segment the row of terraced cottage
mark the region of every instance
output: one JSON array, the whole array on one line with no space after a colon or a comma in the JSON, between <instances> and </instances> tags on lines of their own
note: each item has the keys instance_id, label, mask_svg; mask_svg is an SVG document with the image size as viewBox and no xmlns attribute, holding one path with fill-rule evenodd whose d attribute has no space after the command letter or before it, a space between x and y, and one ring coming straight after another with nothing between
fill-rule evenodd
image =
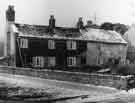
<instances>
[{"instance_id":1,"label":"row of terraced cottage","mask_svg":"<svg viewBox=\"0 0 135 103\"><path fill-rule=\"evenodd\" d=\"M88 27L84 27L83 24L82 19L80 18L77 23L77 27L76 28L70 27L72 28L66 27L59 27L55 25L56 20L55 20L54 16L51 16L49 20L49 24L48 26L40 25L33 25L16 23L15 20L15 13L14 8L13 6L9 6L8 10L6 12L7 25L6 34L6 38L5 55L9 57L9 65L20 67L40 68L55 67L67 68L74 67L78 67L84 65L96 65L103 64L107 62L109 58L121 58L121 63L125 63L126 59L127 49L127 42L122 38L120 34L115 32L116 31L110 31L99 29Z\"/></svg>"}]
</instances>

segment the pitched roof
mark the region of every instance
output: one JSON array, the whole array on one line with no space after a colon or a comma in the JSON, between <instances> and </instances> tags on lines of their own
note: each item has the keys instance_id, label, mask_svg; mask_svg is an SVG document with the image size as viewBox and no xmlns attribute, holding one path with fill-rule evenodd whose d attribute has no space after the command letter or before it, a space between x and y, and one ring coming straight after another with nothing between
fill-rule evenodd
<instances>
[{"instance_id":1,"label":"pitched roof","mask_svg":"<svg viewBox=\"0 0 135 103\"><path fill-rule=\"evenodd\" d=\"M35 25L21 24L15 24L18 29L18 31L24 34L24 35L27 34L25 35L29 34L37 36L42 36L46 34L48 30L47 29L48 27L47 26Z\"/></svg>"},{"instance_id":2,"label":"pitched roof","mask_svg":"<svg viewBox=\"0 0 135 103\"><path fill-rule=\"evenodd\" d=\"M112 43L117 43L126 44L127 42L122 38L120 34L119 34L114 31L101 30L101 29L86 28L85 30L79 30L76 28L59 27L57 27L54 29L54 33L52 36L48 31L48 26L35 25L19 24L15 24L15 25L20 33L20 36L30 37L47 38L63 39L67 39L84 40L97 42Z\"/></svg>"},{"instance_id":3,"label":"pitched roof","mask_svg":"<svg viewBox=\"0 0 135 103\"><path fill-rule=\"evenodd\" d=\"M48 26L36 25L21 24L15 24L18 29L18 31L24 34L25 35L26 34L27 35L28 34L38 36L42 36L49 35L49 31ZM56 34L60 36L69 36L67 35L72 36L70 35L75 36L72 34L76 34L77 35L78 34L79 36L80 33L78 29L74 28L60 27L56 27L54 31L54 34Z\"/></svg>"},{"instance_id":4,"label":"pitched roof","mask_svg":"<svg viewBox=\"0 0 135 103\"><path fill-rule=\"evenodd\" d=\"M84 36L86 36L87 39L90 40L102 42L115 43L123 43L127 44L127 43L122 37L120 34L114 31L109 30L97 29L88 28L87 31L82 32Z\"/></svg>"}]
</instances>

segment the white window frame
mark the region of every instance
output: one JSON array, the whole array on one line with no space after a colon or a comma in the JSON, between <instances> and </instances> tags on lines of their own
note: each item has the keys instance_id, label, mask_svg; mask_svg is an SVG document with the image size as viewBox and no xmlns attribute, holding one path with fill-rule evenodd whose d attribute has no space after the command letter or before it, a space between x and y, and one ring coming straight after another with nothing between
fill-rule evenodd
<instances>
[{"instance_id":1,"label":"white window frame","mask_svg":"<svg viewBox=\"0 0 135 103\"><path fill-rule=\"evenodd\" d=\"M56 57L48 57L48 66L52 67L56 66Z\"/></svg>"},{"instance_id":2,"label":"white window frame","mask_svg":"<svg viewBox=\"0 0 135 103\"><path fill-rule=\"evenodd\" d=\"M67 65L70 66L76 66L77 62L77 58L75 57L68 57L67 60Z\"/></svg>"},{"instance_id":3,"label":"white window frame","mask_svg":"<svg viewBox=\"0 0 135 103\"><path fill-rule=\"evenodd\" d=\"M68 41L67 42L67 49L70 50L76 50L77 48L77 46L76 41L70 40Z\"/></svg>"},{"instance_id":4,"label":"white window frame","mask_svg":"<svg viewBox=\"0 0 135 103\"><path fill-rule=\"evenodd\" d=\"M28 39L24 38L21 38L20 41L20 48L28 48Z\"/></svg>"},{"instance_id":5,"label":"white window frame","mask_svg":"<svg viewBox=\"0 0 135 103\"><path fill-rule=\"evenodd\" d=\"M48 49L55 49L55 41L53 40L48 40Z\"/></svg>"},{"instance_id":6,"label":"white window frame","mask_svg":"<svg viewBox=\"0 0 135 103\"><path fill-rule=\"evenodd\" d=\"M44 57L41 56L37 56L32 58L32 62L34 67L44 67Z\"/></svg>"}]
</instances>

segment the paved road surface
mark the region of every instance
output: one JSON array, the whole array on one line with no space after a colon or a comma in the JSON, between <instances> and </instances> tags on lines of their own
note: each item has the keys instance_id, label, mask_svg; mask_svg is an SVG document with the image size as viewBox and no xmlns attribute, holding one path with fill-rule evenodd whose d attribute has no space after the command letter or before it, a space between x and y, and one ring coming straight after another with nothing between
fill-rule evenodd
<instances>
[{"instance_id":1,"label":"paved road surface","mask_svg":"<svg viewBox=\"0 0 135 103\"><path fill-rule=\"evenodd\" d=\"M89 103L88 101L101 101L96 103L135 103L135 98L134 100L135 94L131 93L128 93L114 89L110 88L102 87L98 87L90 85L86 85L77 83L66 82L62 81L52 80L36 78L25 76L15 75L0 73L0 82L4 82L14 86L29 87L38 88L47 89L45 90L49 93L56 93L60 94L58 96L59 98L64 97L71 97L85 95L89 95L83 98L77 98L72 100L72 102L71 101L71 100L64 101L63 103L82 103L87 101ZM59 102L57 103L61 103L63 102Z\"/></svg>"}]
</instances>

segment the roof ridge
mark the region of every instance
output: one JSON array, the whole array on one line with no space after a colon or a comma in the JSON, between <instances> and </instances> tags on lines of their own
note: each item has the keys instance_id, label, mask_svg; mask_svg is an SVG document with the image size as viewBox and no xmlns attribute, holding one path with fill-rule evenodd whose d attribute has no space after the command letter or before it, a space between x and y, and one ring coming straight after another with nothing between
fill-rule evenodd
<instances>
[{"instance_id":1,"label":"roof ridge","mask_svg":"<svg viewBox=\"0 0 135 103\"><path fill-rule=\"evenodd\" d=\"M19 23L15 23L15 25L30 26L38 26L45 27L49 27L49 25L45 25L33 24L25 24ZM64 26L57 26L54 28L58 28L69 29L78 29L75 27L70 27L66 26L68 27Z\"/></svg>"},{"instance_id":2,"label":"roof ridge","mask_svg":"<svg viewBox=\"0 0 135 103\"><path fill-rule=\"evenodd\" d=\"M50 36L52 38L56 38L56 35L58 39L63 38L72 38L80 40L80 39L84 40L88 40L97 41L97 40L103 42L112 43L110 42L117 43L121 43L125 44L127 43L122 37L119 33L112 31L108 30L110 31L105 30L90 28L89 28L85 30L84 28L84 31L80 31L80 30L76 28L64 27L56 27L53 32L54 33L50 33L49 30L48 26L38 25L22 24L17 24L16 22L15 26L16 25L19 31L20 32L24 35L28 35L39 36L45 37Z\"/></svg>"}]
</instances>

